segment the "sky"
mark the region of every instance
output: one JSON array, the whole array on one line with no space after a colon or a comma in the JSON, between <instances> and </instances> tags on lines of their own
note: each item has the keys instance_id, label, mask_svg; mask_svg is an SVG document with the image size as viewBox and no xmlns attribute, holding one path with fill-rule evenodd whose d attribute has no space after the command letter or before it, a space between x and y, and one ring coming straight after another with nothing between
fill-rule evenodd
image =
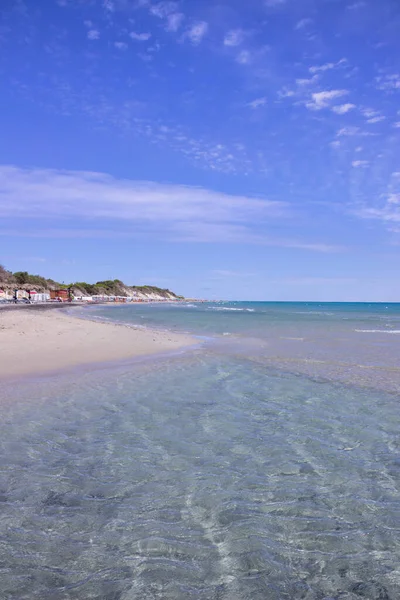
<instances>
[{"instance_id":1,"label":"sky","mask_svg":"<svg viewBox=\"0 0 400 600\"><path fill-rule=\"evenodd\" d=\"M0 9L0 262L12 271L25 270L68 283L119 278L130 284L154 284L191 297L253 300L400 301L400 2L394 0L117 0L1 0Z\"/></svg>"}]
</instances>

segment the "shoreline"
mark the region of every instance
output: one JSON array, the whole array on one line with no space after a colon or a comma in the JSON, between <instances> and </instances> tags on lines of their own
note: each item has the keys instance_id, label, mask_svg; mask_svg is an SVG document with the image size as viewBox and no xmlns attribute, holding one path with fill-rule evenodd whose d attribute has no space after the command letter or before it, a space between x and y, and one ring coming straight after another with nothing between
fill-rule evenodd
<instances>
[{"instance_id":1,"label":"shoreline","mask_svg":"<svg viewBox=\"0 0 400 600\"><path fill-rule=\"evenodd\" d=\"M142 329L120 324L90 320L64 312L61 308L72 308L51 305L35 306L30 305L21 307L16 306L0 310L0 381L4 382L27 376L39 376L72 369L111 363L172 352L198 345L198 341L192 336L157 330Z\"/></svg>"}]
</instances>

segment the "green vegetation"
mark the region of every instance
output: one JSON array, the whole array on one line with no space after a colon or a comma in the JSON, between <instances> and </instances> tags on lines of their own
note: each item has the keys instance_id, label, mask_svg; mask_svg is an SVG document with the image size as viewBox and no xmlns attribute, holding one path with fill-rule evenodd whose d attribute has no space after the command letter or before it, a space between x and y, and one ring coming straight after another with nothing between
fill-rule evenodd
<instances>
[{"instance_id":1,"label":"green vegetation","mask_svg":"<svg viewBox=\"0 0 400 600\"><path fill-rule=\"evenodd\" d=\"M85 282L76 282L70 285L72 288L80 290L86 295L108 295L123 296L127 296L126 287L122 281L117 279L113 280L100 281L94 284L92 284Z\"/></svg>"},{"instance_id":2,"label":"green vegetation","mask_svg":"<svg viewBox=\"0 0 400 600\"><path fill-rule=\"evenodd\" d=\"M21 272L15 272L13 275L16 283L20 285L31 285L35 286L44 287L44 288L48 287L48 280L41 276L37 275L32 275L25 271Z\"/></svg>"},{"instance_id":3,"label":"green vegetation","mask_svg":"<svg viewBox=\"0 0 400 600\"><path fill-rule=\"evenodd\" d=\"M11 272L6 270L4 266L0 264L0 283L8 283L12 281L13 279L12 274Z\"/></svg>"},{"instance_id":4,"label":"green vegetation","mask_svg":"<svg viewBox=\"0 0 400 600\"><path fill-rule=\"evenodd\" d=\"M146 285L144 286L132 286L132 290L140 293L147 294L157 294L166 297L170 294L175 297L177 298L176 294L167 289L157 288L159 287Z\"/></svg>"},{"instance_id":5,"label":"green vegetation","mask_svg":"<svg viewBox=\"0 0 400 600\"><path fill-rule=\"evenodd\" d=\"M147 295L154 294L167 298L169 296L179 298L175 294L167 289L162 289L155 286L146 285L142 286L128 286L118 279L99 281L95 283L81 282L71 283L67 285L57 282L52 279L47 279L39 275L30 274L26 271L19 271L14 273L7 271L5 267L0 264L0 282L3 287L13 288L19 286L23 289L34 289L38 291L57 289L72 289L73 295L78 296L108 295L111 296L129 296L135 293Z\"/></svg>"}]
</instances>

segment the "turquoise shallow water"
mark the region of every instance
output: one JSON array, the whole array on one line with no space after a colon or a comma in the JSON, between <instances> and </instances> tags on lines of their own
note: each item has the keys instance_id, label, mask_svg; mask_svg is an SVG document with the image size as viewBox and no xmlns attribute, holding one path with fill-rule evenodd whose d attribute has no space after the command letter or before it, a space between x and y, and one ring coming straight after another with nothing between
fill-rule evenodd
<instances>
[{"instance_id":1,"label":"turquoise shallow water","mask_svg":"<svg viewBox=\"0 0 400 600\"><path fill-rule=\"evenodd\" d=\"M391 391L390 370L384 370L386 385L347 384L323 366L313 376L297 371L303 359L279 363L265 355L271 345L264 333L242 325L239 333L229 319L230 335L224 336L227 320L219 328L189 326L180 307L126 307L94 310L94 316L133 323L156 321L159 327L178 326L215 339L212 343L183 355L95 371L41 379L2 389L2 418L0 428L0 599L47 599L56 600L217 599L394 600L400 597L400 489L399 395ZM333 361L343 340L356 338L353 349L367 354L352 359L383 363L381 351L371 350L368 340L358 345L355 328L366 328L347 324L337 337L322 325L309 337L324 347L325 362ZM288 327L282 316L274 337L297 337L298 328ZM360 334L362 339L375 335L397 340L396 334ZM357 316L357 322L376 319L380 317ZM386 322L395 328L396 313ZM285 357L294 351L289 339Z\"/></svg>"},{"instance_id":2,"label":"turquoise shallow water","mask_svg":"<svg viewBox=\"0 0 400 600\"><path fill-rule=\"evenodd\" d=\"M194 333L202 337L213 339L212 350L225 356L233 355L239 358L251 358L255 361L292 372L391 391L400 392L400 304L324 303L219 302L220 303L131 305L125 306L95 306L82 313L95 318L117 321L133 326L157 327Z\"/></svg>"}]
</instances>

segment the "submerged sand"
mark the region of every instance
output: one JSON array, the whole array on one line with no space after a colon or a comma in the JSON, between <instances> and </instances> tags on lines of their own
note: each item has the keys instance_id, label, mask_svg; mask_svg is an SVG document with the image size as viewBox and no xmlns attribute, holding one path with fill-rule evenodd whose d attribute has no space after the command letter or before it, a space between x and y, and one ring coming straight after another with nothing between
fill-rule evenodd
<instances>
[{"instance_id":1,"label":"submerged sand","mask_svg":"<svg viewBox=\"0 0 400 600\"><path fill-rule=\"evenodd\" d=\"M0 378L5 379L25 375L39 374L74 367L151 355L157 353L177 350L194 344L195 340L189 336L167 332L146 330L115 324L91 321L78 318L59 310L36 311L16 309L17 310L0 310Z\"/></svg>"}]
</instances>

